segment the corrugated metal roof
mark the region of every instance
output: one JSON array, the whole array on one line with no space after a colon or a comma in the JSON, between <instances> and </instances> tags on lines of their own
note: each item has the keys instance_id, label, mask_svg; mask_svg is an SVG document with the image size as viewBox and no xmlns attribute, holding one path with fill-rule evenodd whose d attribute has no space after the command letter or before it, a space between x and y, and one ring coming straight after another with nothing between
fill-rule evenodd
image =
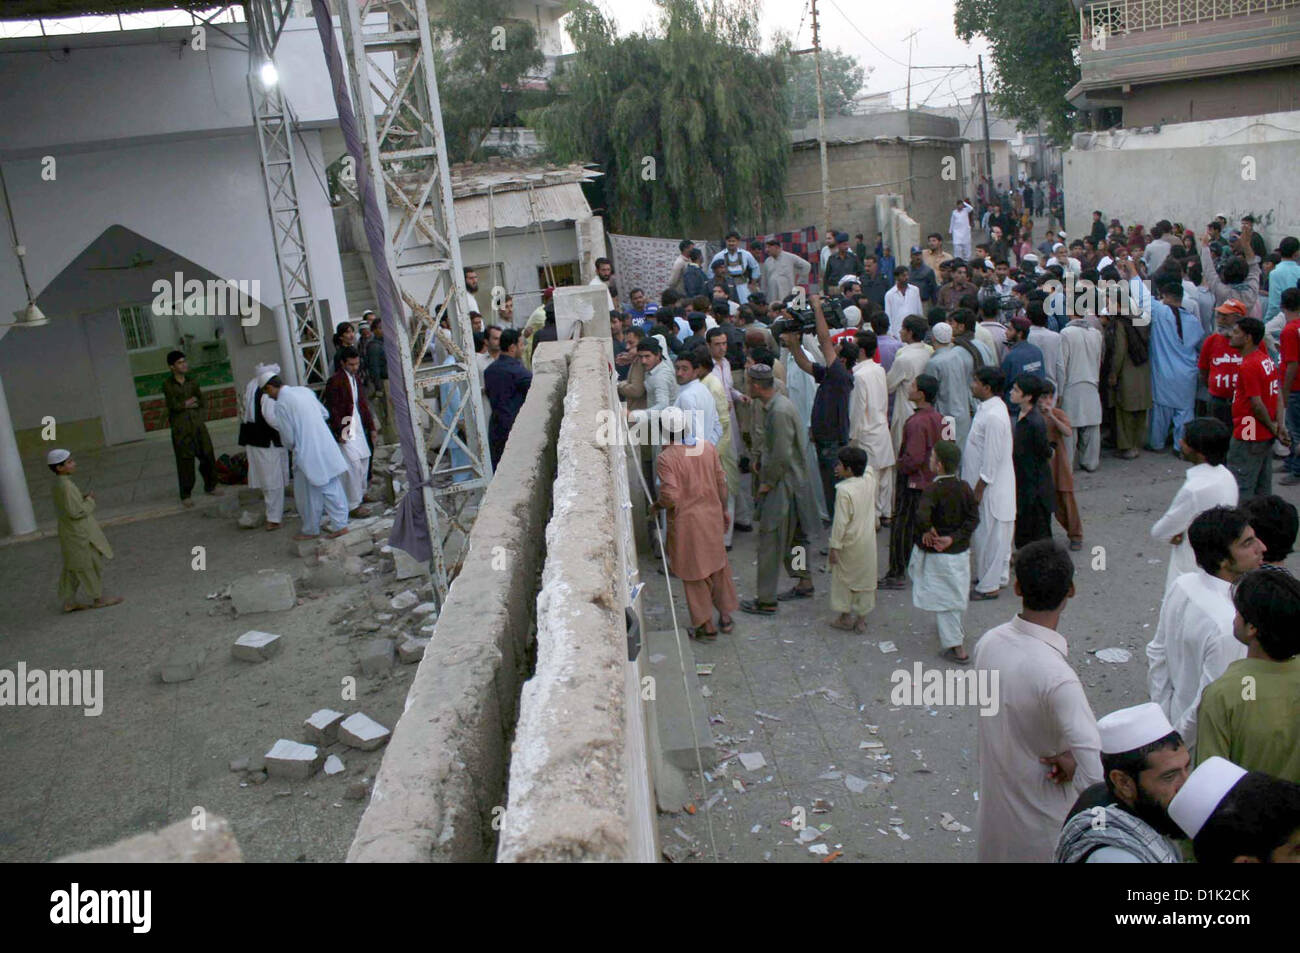
<instances>
[{"instance_id":1,"label":"corrugated metal roof","mask_svg":"<svg viewBox=\"0 0 1300 953\"><path fill-rule=\"evenodd\" d=\"M526 190L515 190L491 195L491 220L489 216L489 196L477 195L454 199L459 236L463 238L489 232L489 220L496 230L530 227L534 222L563 222L588 218L593 214L578 183L534 187L531 194Z\"/></svg>"}]
</instances>

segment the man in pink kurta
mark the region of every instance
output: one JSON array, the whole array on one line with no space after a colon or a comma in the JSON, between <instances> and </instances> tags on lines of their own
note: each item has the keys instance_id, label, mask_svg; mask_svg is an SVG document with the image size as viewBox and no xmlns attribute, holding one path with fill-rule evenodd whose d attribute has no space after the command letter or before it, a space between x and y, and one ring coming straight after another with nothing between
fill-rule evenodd
<instances>
[{"instance_id":1,"label":"man in pink kurta","mask_svg":"<svg viewBox=\"0 0 1300 953\"><path fill-rule=\"evenodd\" d=\"M672 573L682 580L695 637L717 637L713 625L713 608L719 611L719 626L728 632L733 624L730 615L738 606L738 598L723 540L728 518L726 505L728 494L726 479L716 449L704 439L689 445L675 439L662 448L655 463L659 485L657 506L667 511L668 527L666 549ZM672 425L666 418L661 424L661 431L668 431Z\"/></svg>"}]
</instances>

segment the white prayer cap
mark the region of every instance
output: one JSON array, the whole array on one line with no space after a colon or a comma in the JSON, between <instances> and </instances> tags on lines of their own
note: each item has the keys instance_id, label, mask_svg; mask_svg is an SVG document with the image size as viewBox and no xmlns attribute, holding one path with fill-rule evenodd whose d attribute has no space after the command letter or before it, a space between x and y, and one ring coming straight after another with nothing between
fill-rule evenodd
<instances>
[{"instance_id":1,"label":"white prayer cap","mask_svg":"<svg viewBox=\"0 0 1300 953\"><path fill-rule=\"evenodd\" d=\"M1053 245L1052 251L1055 252L1061 249L1066 248L1063 243L1058 242Z\"/></svg>"},{"instance_id":2,"label":"white prayer cap","mask_svg":"<svg viewBox=\"0 0 1300 953\"><path fill-rule=\"evenodd\" d=\"M1059 238L1064 239L1068 236L1065 230L1060 230L1057 234Z\"/></svg>"},{"instance_id":3,"label":"white prayer cap","mask_svg":"<svg viewBox=\"0 0 1300 953\"><path fill-rule=\"evenodd\" d=\"M1098 719L1097 725L1101 740L1101 751L1107 754L1120 754L1136 750L1167 736L1175 730L1159 705L1155 703L1146 703L1118 710Z\"/></svg>"},{"instance_id":4,"label":"white prayer cap","mask_svg":"<svg viewBox=\"0 0 1300 953\"><path fill-rule=\"evenodd\" d=\"M71 453L65 449L57 448L50 451L47 455L46 460L47 464L52 466L61 464L71 457Z\"/></svg>"},{"instance_id":5,"label":"white prayer cap","mask_svg":"<svg viewBox=\"0 0 1300 953\"><path fill-rule=\"evenodd\" d=\"M854 275L846 275L841 278L838 284L841 288L848 284L854 283L858 283L860 279Z\"/></svg>"},{"instance_id":6,"label":"white prayer cap","mask_svg":"<svg viewBox=\"0 0 1300 953\"><path fill-rule=\"evenodd\" d=\"M729 315L734 316L738 314L740 310L740 306L737 302L733 301L728 301L729 309Z\"/></svg>"},{"instance_id":7,"label":"white prayer cap","mask_svg":"<svg viewBox=\"0 0 1300 953\"><path fill-rule=\"evenodd\" d=\"M255 369L257 385L259 388L265 385L271 378L280 375L280 365L273 363L268 364L258 364Z\"/></svg>"},{"instance_id":8,"label":"white prayer cap","mask_svg":"<svg viewBox=\"0 0 1300 953\"><path fill-rule=\"evenodd\" d=\"M1194 839L1228 793L1248 771L1220 757L1213 755L1194 770L1170 803L1168 810L1169 816L1188 837Z\"/></svg>"},{"instance_id":9,"label":"white prayer cap","mask_svg":"<svg viewBox=\"0 0 1300 953\"><path fill-rule=\"evenodd\" d=\"M1028 253L1021 257L1022 262L1037 263L1039 260L1037 255L1032 253Z\"/></svg>"},{"instance_id":10,"label":"white prayer cap","mask_svg":"<svg viewBox=\"0 0 1300 953\"><path fill-rule=\"evenodd\" d=\"M843 310L846 327L859 327L861 320L861 310L855 305L847 305Z\"/></svg>"},{"instance_id":11,"label":"white prayer cap","mask_svg":"<svg viewBox=\"0 0 1300 953\"><path fill-rule=\"evenodd\" d=\"M939 344L950 344L952 340L953 332L951 325L944 323L938 323L932 329L932 334L935 342Z\"/></svg>"},{"instance_id":12,"label":"white prayer cap","mask_svg":"<svg viewBox=\"0 0 1300 953\"><path fill-rule=\"evenodd\" d=\"M654 334L653 337L659 345L661 350L661 357L667 358L671 354L666 340L663 334Z\"/></svg>"}]
</instances>

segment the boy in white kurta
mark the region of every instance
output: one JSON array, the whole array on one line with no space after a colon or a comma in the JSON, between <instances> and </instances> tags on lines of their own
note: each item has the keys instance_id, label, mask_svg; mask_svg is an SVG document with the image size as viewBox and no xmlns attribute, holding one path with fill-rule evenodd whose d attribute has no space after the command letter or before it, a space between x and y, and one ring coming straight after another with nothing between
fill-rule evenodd
<instances>
[{"instance_id":1,"label":"boy in white kurta","mask_svg":"<svg viewBox=\"0 0 1300 953\"><path fill-rule=\"evenodd\" d=\"M839 481L836 486L835 511L829 542L829 556L832 576L831 609L840 614L828 624L838 629L866 633L866 615L874 609L877 583L876 514L875 510L876 474L867 464L867 452L850 445L840 450L834 472Z\"/></svg>"},{"instance_id":2,"label":"boy in white kurta","mask_svg":"<svg viewBox=\"0 0 1300 953\"><path fill-rule=\"evenodd\" d=\"M273 364L257 364L253 377L246 388L244 408L240 431L240 441L248 458L248 486L263 490L267 531L279 529L282 523L284 506L284 492L289 480L288 455L280 440L275 414L275 401L265 392L265 386L273 379L278 381L279 365Z\"/></svg>"}]
</instances>

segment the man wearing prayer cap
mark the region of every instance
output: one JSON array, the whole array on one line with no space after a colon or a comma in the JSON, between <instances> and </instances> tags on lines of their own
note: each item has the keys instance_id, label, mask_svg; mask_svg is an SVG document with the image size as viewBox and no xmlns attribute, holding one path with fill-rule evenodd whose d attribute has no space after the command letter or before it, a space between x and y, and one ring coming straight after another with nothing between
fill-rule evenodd
<instances>
[{"instance_id":1,"label":"man wearing prayer cap","mask_svg":"<svg viewBox=\"0 0 1300 953\"><path fill-rule=\"evenodd\" d=\"M964 447L971 423L971 400L970 383L976 368L975 361L968 349L953 344L953 326L947 322L936 324L931 330L935 349L924 371L938 378L939 390L933 408L946 420L951 417L953 428L942 438L952 440L960 447Z\"/></svg>"},{"instance_id":2,"label":"man wearing prayer cap","mask_svg":"<svg viewBox=\"0 0 1300 953\"><path fill-rule=\"evenodd\" d=\"M763 415L761 464L756 469L759 529L758 550L757 596L740 602L740 608L745 612L762 615L776 614L779 601L812 597L813 589L811 576L806 566L809 540L819 525L807 464L807 428L789 397L777 393L772 366L756 362L746 370L752 398L761 405L755 412ZM780 567L783 561L788 574L798 581L796 587L778 596L776 591Z\"/></svg>"},{"instance_id":3,"label":"man wearing prayer cap","mask_svg":"<svg viewBox=\"0 0 1300 953\"><path fill-rule=\"evenodd\" d=\"M1104 781L1085 789L1068 815L1054 856L1057 863L1180 863L1181 857L1169 837L1181 837L1181 829L1169 818L1169 804L1188 778L1190 755L1158 704L1146 703L1113 712L1098 720Z\"/></svg>"},{"instance_id":4,"label":"man wearing prayer cap","mask_svg":"<svg viewBox=\"0 0 1300 953\"><path fill-rule=\"evenodd\" d=\"M1300 863L1300 785L1256 772L1250 772L1216 755L1205 761L1192 772L1169 806L1169 816L1192 841L1194 855L1198 863Z\"/></svg>"},{"instance_id":5,"label":"man wearing prayer cap","mask_svg":"<svg viewBox=\"0 0 1300 953\"><path fill-rule=\"evenodd\" d=\"M272 531L280 528L284 510L284 490L289 480L288 453L283 447L277 426L275 411L276 403L266 392L267 385L273 380L278 386L280 369L278 364L257 364L245 391L244 406L239 435L239 444L244 447L248 460L248 487L262 489L265 507L266 529Z\"/></svg>"},{"instance_id":6,"label":"man wearing prayer cap","mask_svg":"<svg viewBox=\"0 0 1300 953\"><path fill-rule=\"evenodd\" d=\"M64 612L111 606L123 602L121 597L103 598L101 568L103 559L113 558L112 549L93 515L95 504L93 493L83 494L70 478L76 469L76 463L67 449L53 449L47 454L46 463L57 479L52 492L58 518L58 528L63 564L58 589ZM93 601L89 605L76 602L74 598L79 587L84 588Z\"/></svg>"}]
</instances>

